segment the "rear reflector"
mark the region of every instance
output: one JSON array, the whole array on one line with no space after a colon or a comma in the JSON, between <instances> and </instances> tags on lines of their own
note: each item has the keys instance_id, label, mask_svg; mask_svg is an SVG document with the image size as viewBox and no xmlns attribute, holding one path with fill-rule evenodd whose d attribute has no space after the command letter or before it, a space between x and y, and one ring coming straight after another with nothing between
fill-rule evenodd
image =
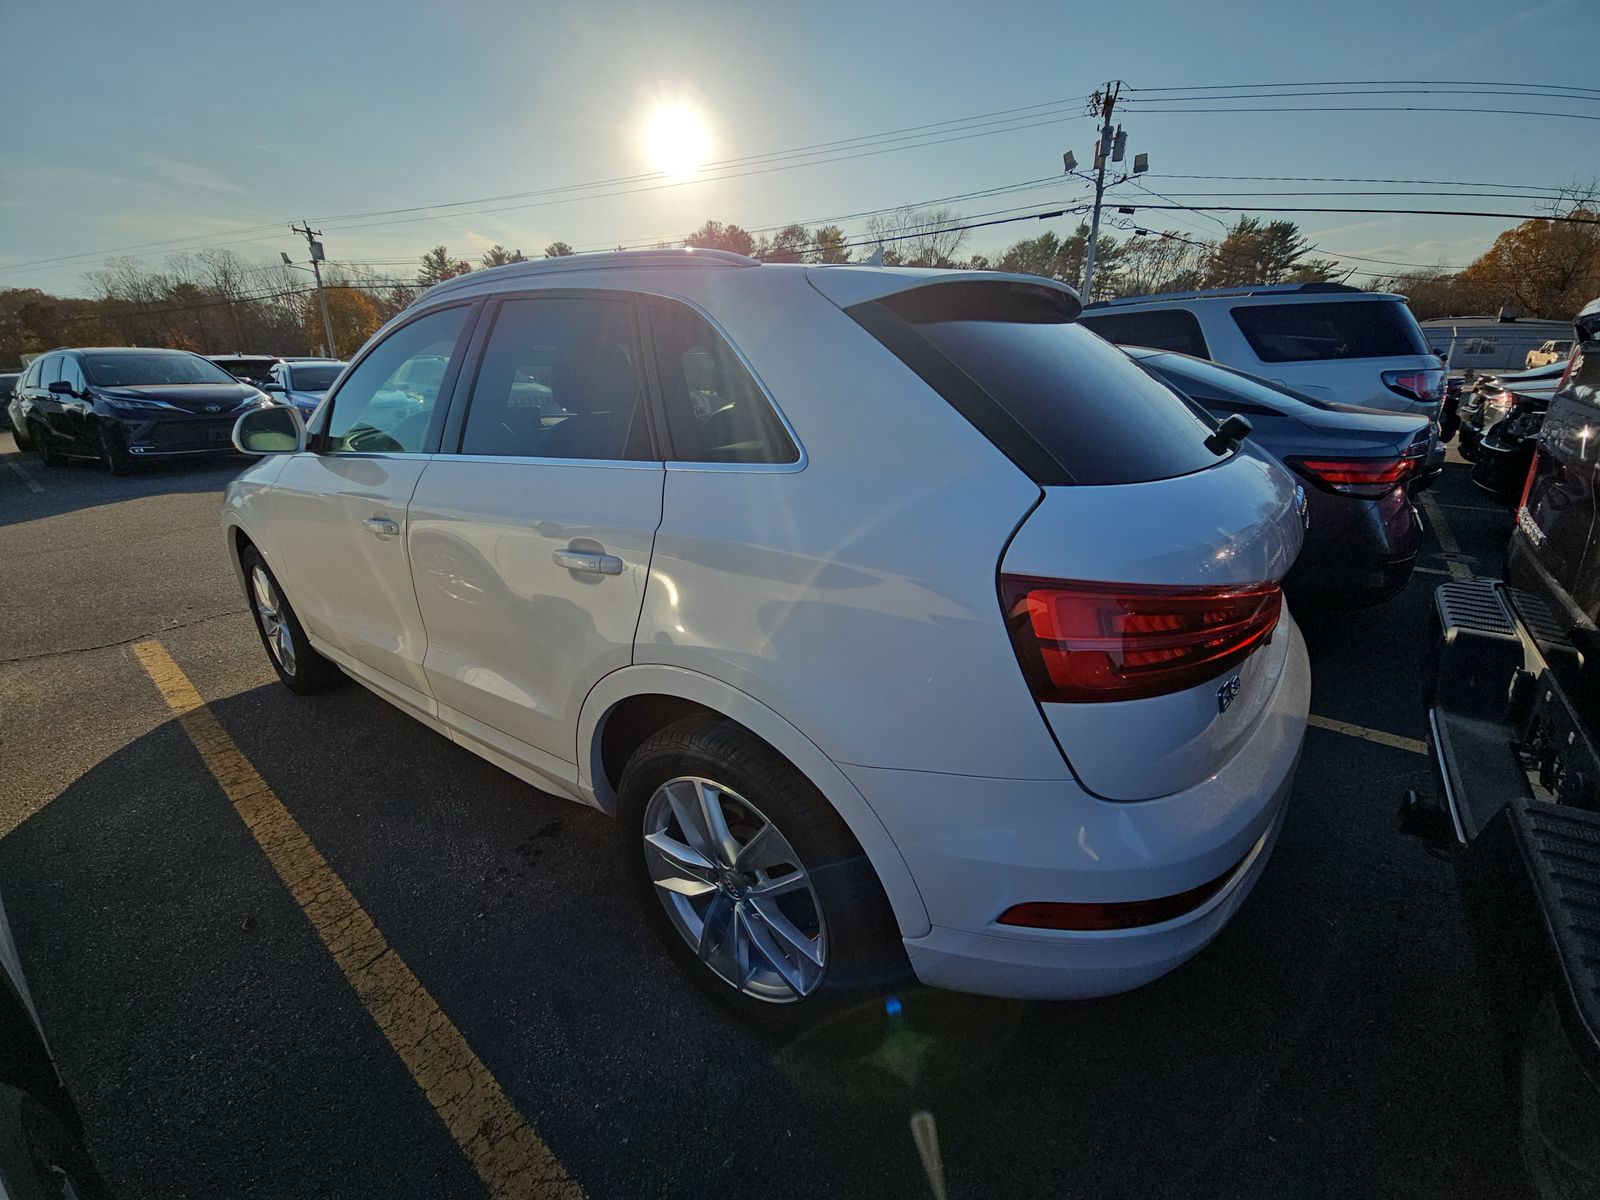
<instances>
[{"instance_id":1,"label":"rear reflector","mask_svg":"<svg viewBox=\"0 0 1600 1200\"><path fill-rule=\"evenodd\" d=\"M1097 702L1145 698L1180 691L1212 680L1240 662L1269 637L1280 616L1282 595L1277 582L1221 588L1091 583L1001 575L1001 593L1013 645L1036 700L1043 702Z\"/></svg>"},{"instance_id":2,"label":"rear reflector","mask_svg":"<svg viewBox=\"0 0 1600 1200\"><path fill-rule=\"evenodd\" d=\"M996 919L999 924L1030 928L1085 931L1118 930L1152 925L1171 920L1199 908L1214 896L1232 879L1244 860L1240 861L1215 879L1179 894L1140 901L1101 903L1028 902L1011 906Z\"/></svg>"},{"instance_id":3,"label":"rear reflector","mask_svg":"<svg viewBox=\"0 0 1600 1200\"><path fill-rule=\"evenodd\" d=\"M1428 446L1424 443L1401 457L1332 459L1288 459L1288 464L1324 491L1375 498L1384 495L1410 478L1426 455Z\"/></svg>"}]
</instances>

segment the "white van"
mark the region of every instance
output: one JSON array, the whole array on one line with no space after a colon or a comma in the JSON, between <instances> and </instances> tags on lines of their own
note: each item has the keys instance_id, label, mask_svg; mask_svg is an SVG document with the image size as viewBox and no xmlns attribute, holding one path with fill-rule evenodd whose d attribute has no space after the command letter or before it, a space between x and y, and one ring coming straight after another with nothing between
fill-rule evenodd
<instances>
[{"instance_id":1,"label":"white van","mask_svg":"<svg viewBox=\"0 0 1600 1200\"><path fill-rule=\"evenodd\" d=\"M1436 417L1445 375L1440 358L1429 350L1421 330L1402 295L1369 292L1341 284L1308 283L1146 295L1099 302L1085 306L1078 322L1115 344L1172 350L1212 360L1322 400Z\"/></svg>"}]
</instances>

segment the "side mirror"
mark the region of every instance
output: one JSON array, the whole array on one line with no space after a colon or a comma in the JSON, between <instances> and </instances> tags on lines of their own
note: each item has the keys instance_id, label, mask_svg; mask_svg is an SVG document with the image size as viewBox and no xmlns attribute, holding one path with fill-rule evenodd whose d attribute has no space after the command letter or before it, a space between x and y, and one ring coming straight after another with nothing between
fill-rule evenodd
<instances>
[{"instance_id":1,"label":"side mirror","mask_svg":"<svg viewBox=\"0 0 1600 1200\"><path fill-rule=\"evenodd\" d=\"M240 416L234 427L232 439L236 448L245 454L262 455L301 453L305 449L307 438L304 422L298 410L291 405L274 405L252 410Z\"/></svg>"},{"instance_id":2,"label":"side mirror","mask_svg":"<svg viewBox=\"0 0 1600 1200\"><path fill-rule=\"evenodd\" d=\"M1232 452L1252 430L1252 426L1248 419L1236 413L1227 417L1213 434L1204 441L1207 449L1220 456Z\"/></svg>"},{"instance_id":3,"label":"side mirror","mask_svg":"<svg viewBox=\"0 0 1600 1200\"><path fill-rule=\"evenodd\" d=\"M269 381L259 385L262 390L269 393L285 393L287 390L282 383L275 381Z\"/></svg>"},{"instance_id":4,"label":"side mirror","mask_svg":"<svg viewBox=\"0 0 1600 1200\"><path fill-rule=\"evenodd\" d=\"M75 396L76 392L70 383L64 380L56 380L48 384L48 391L52 394L70 396Z\"/></svg>"}]
</instances>

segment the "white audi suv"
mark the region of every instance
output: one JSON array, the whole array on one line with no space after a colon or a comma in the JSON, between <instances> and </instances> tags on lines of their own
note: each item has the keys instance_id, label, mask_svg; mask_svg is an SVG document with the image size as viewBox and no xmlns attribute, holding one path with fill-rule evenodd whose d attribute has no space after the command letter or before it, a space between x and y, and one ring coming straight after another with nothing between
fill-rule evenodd
<instances>
[{"instance_id":1,"label":"white audi suv","mask_svg":"<svg viewBox=\"0 0 1600 1200\"><path fill-rule=\"evenodd\" d=\"M294 407L263 408L237 423L237 447L262 457L228 487L223 516L228 545L275 669L291 690L308 693L349 675L455 742L536 786L603 810L623 822L624 870L686 973L744 1015L794 1022L914 976L927 984L1009 997L1062 998L1110 994L1151 981L1197 952L1235 913L1264 868L1280 826L1305 727L1310 683L1305 647L1278 588L1302 544L1305 497L1288 474L1076 323L1078 297L1052 280L981 272L764 264L730 253L683 250L579 256L485 270L435 286L369 341L306 428Z\"/></svg>"}]
</instances>

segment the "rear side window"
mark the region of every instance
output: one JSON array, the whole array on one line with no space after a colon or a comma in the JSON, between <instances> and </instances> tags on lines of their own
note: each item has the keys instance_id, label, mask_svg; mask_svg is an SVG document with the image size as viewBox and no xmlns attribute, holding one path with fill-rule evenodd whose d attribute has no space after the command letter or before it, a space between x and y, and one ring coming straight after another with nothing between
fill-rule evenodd
<instances>
[{"instance_id":1,"label":"rear side window","mask_svg":"<svg viewBox=\"0 0 1600 1200\"><path fill-rule=\"evenodd\" d=\"M1059 292L1037 286L973 281L925 287L848 310L1039 484L1116 484L1168 478L1204 469L1219 460L1203 443L1212 430L1178 395L1137 366L1127 355L1072 321Z\"/></svg>"},{"instance_id":2,"label":"rear side window","mask_svg":"<svg viewBox=\"0 0 1600 1200\"><path fill-rule=\"evenodd\" d=\"M674 462L788 464L798 461L798 451L757 384L726 342L701 316L682 306L651 303L646 309Z\"/></svg>"},{"instance_id":3,"label":"rear side window","mask_svg":"<svg viewBox=\"0 0 1600 1200\"><path fill-rule=\"evenodd\" d=\"M1255 354L1263 362L1288 362L1406 356L1430 353L1420 329L1408 308L1400 301L1362 300L1357 301L1255 305L1234 307L1231 314Z\"/></svg>"},{"instance_id":4,"label":"rear side window","mask_svg":"<svg viewBox=\"0 0 1600 1200\"><path fill-rule=\"evenodd\" d=\"M1124 313L1085 313L1079 317L1079 323L1112 343L1123 346L1140 346L1178 352L1201 358L1208 357L1208 349L1198 321L1192 313L1179 309Z\"/></svg>"}]
</instances>

